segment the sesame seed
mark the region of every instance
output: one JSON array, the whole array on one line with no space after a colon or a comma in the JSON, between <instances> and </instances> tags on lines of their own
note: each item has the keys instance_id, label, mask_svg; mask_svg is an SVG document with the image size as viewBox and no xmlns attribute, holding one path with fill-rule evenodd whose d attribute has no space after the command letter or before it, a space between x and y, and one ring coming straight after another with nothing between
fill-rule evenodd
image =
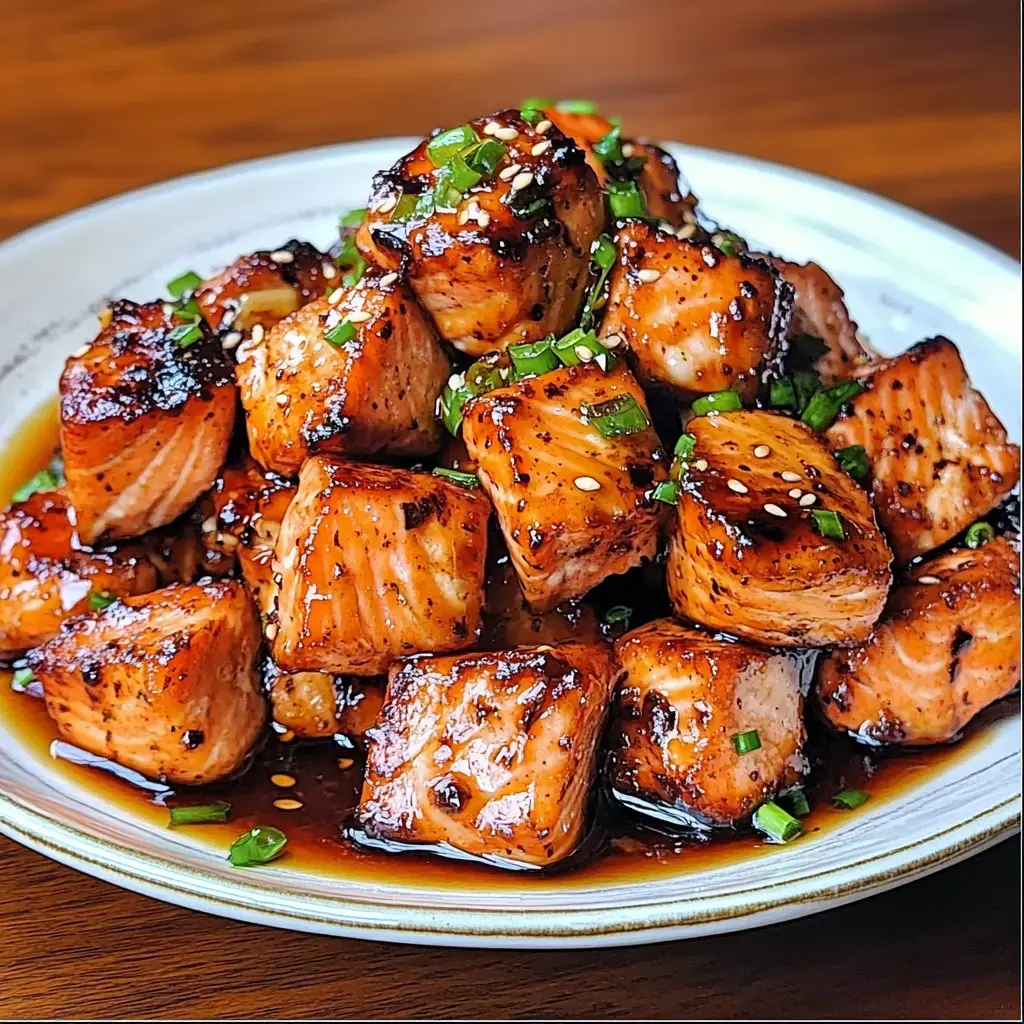
<instances>
[{"instance_id":1,"label":"sesame seed","mask_svg":"<svg viewBox=\"0 0 1024 1024\"><path fill-rule=\"evenodd\" d=\"M295 732L289 729L285 729L278 737L279 741L285 743L291 742L295 737Z\"/></svg>"},{"instance_id":2,"label":"sesame seed","mask_svg":"<svg viewBox=\"0 0 1024 1024\"><path fill-rule=\"evenodd\" d=\"M943 582L940 578L928 575L919 576L916 582L922 584L937 584Z\"/></svg>"},{"instance_id":3,"label":"sesame seed","mask_svg":"<svg viewBox=\"0 0 1024 1024\"><path fill-rule=\"evenodd\" d=\"M333 306L340 302L345 294L345 289L340 287L332 291L328 299L328 303Z\"/></svg>"},{"instance_id":4,"label":"sesame seed","mask_svg":"<svg viewBox=\"0 0 1024 1024\"><path fill-rule=\"evenodd\" d=\"M396 207L399 199L395 196L389 196L377 206L375 212L380 213L388 213Z\"/></svg>"},{"instance_id":5,"label":"sesame seed","mask_svg":"<svg viewBox=\"0 0 1024 1024\"><path fill-rule=\"evenodd\" d=\"M482 210L477 213L476 220L480 227L485 228L489 225L491 218L489 214L485 211Z\"/></svg>"},{"instance_id":6,"label":"sesame seed","mask_svg":"<svg viewBox=\"0 0 1024 1024\"><path fill-rule=\"evenodd\" d=\"M280 788L290 788L295 786L297 781L294 776L284 773L275 773L270 776L270 781L276 786Z\"/></svg>"},{"instance_id":7,"label":"sesame seed","mask_svg":"<svg viewBox=\"0 0 1024 1024\"><path fill-rule=\"evenodd\" d=\"M534 176L532 172L528 171L519 172L512 180L511 185L512 191L519 191L529 186L534 181Z\"/></svg>"},{"instance_id":8,"label":"sesame seed","mask_svg":"<svg viewBox=\"0 0 1024 1024\"><path fill-rule=\"evenodd\" d=\"M787 514L781 507L773 503L765 503L763 507L765 511L774 516L781 518L786 518Z\"/></svg>"},{"instance_id":9,"label":"sesame seed","mask_svg":"<svg viewBox=\"0 0 1024 1024\"><path fill-rule=\"evenodd\" d=\"M609 357L607 353L602 352L595 355L594 362L599 366L601 370L607 372L608 368L608 361Z\"/></svg>"},{"instance_id":10,"label":"sesame seed","mask_svg":"<svg viewBox=\"0 0 1024 1024\"><path fill-rule=\"evenodd\" d=\"M621 152L624 157L629 158L635 154L635 146L630 143L626 143L621 146Z\"/></svg>"},{"instance_id":11,"label":"sesame seed","mask_svg":"<svg viewBox=\"0 0 1024 1024\"><path fill-rule=\"evenodd\" d=\"M803 493L800 488L794 488L788 491L788 496L795 499L799 499Z\"/></svg>"},{"instance_id":12,"label":"sesame seed","mask_svg":"<svg viewBox=\"0 0 1024 1024\"><path fill-rule=\"evenodd\" d=\"M695 223L688 223L679 228L676 232L676 237L683 240L690 239L696 234L697 226Z\"/></svg>"},{"instance_id":13,"label":"sesame seed","mask_svg":"<svg viewBox=\"0 0 1024 1024\"><path fill-rule=\"evenodd\" d=\"M393 284L398 280L398 276L397 272L389 272L382 277L379 282L379 287L386 288Z\"/></svg>"},{"instance_id":14,"label":"sesame seed","mask_svg":"<svg viewBox=\"0 0 1024 1024\"><path fill-rule=\"evenodd\" d=\"M600 489L601 485L596 479L588 476L582 476L575 478L574 483L576 487L582 491L587 491L591 492Z\"/></svg>"},{"instance_id":15,"label":"sesame seed","mask_svg":"<svg viewBox=\"0 0 1024 1024\"><path fill-rule=\"evenodd\" d=\"M277 250L269 254L271 259L272 260L277 263L282 263L286 264L294 261L294 254L287 250Z\"/></svg>"},{"instance_id":16,"label":"sesame seed","mask_svg":"<svg viewBox=\"0 0 1024 1024\"><path fill-rule=\"evenodd\" d=\"M278 405L283 406L287 405L289 402L289 398L287 394L283 393L279 393L276 397L276 401Z\"/></svg>"},{"instance_id":17,"label":"sesame seed","mask_svg":"<svg viewBox=\"0 0 1024 1024\"><path fill-rule=\"evenodd\" d=\"M213 533L217 528L217 521L216 516L211 515L202 522L201 531L204 533Z\"/></svg>"},{"instance_id":18,"label":"sesame seed","mask_svg":"<svg viewBox=\"0 0 1024 1024\"><path fill-rule=\"evenodd\" d=\"M250 334L250 338L252 342L258 344L264 340L265 330L262 325L258 323L252 327Z\"/></svg>"},{"instance_id":19,"label":"sesame seed","mask_svg":"<svg viewBox=\"0 0 1024 1024\"><path fill-rule=\"evenodd\" d=\"M72 358L82 358L90 351L91 345L88 343L81 346L72 353Z\"/></svg>"},{"instance_id":20,"label":"sesame seed","mask_svg":"<svg viewBox=\"0 0 1024 1024\"><path fill-rule=\"evenodd\" d=\"M273 801L273 806L279 810L288 811L300 810L304 806L301 801L289 798L282 798Z\"/></svg>"},{"instance_id":21,"label":"sesame seed","mask_svg":"<svg viewBox=\"0 0 1024 1024\"><path fill-rule=\"evenodd\" d=\"M581 361L585 363L593 359L594 355L593 351L584 345L578 345L574 347L574 352Z\"/></svg>"},{"instance_id":22,"label":"sesame seed","mask_svg":"<svg viewBox=\"0 0 1024 1024\"><path fill-rule=\"evenodd\" d=\"M323 275L326 280L333 280L337 275L337 269L332 262L324 262L322 265L322 271Z\"/></svg>"},{"instance_id":23,"label":"sesame seed","mask_svg":"<svg viewBox=\"0 0 1024 1024\"><path fill-rule=\"evenodd\" d=\"M761 444L755 447L753 453L756 458L762 459L767 458L771 452L770 446Z\"/></svg>"},{"instance_id":24,"label":"sesame seed","mask_svg":"<svg viewBox=\"0 0 1024 1024\"><path fill-rule=\"evenodd\" d=\"M518 130L512 127L507 126L503 127L498 127L491 133L494 137L503 141L511 141L517 138L519 134Z\"/></svg>"},{"instance_id":25,"label":"sesame seed","mask_svg":"<svg viewBox=\"0 0 1024 1024\"><path fill-rule=\"evenodd\" d=\"M706 459L701 458L694 462L694 468L699 471L704 471L708 469L709 464Z\"/></svg>"},{"instance_id":26,"label":"sesame seed","mask_svg":"<svg viewBox=\"0 0 1024 1024\"><path fill-rule=\"evenodd\" d=\"M496 122L490 121L482 128L483 134L491 136L499 129L500 125Z\"/></svg>"},{"instance_id":27,"label":"sesame seed","mask_svg":"<svg viewBox=\"0 0 1024 1024\"><path fill-rule=\"evenodd\" d=\"M624 343L624 338L618 334L612 334L602 339L602 341L605 347L610 350L614 350Z\"/></svg>"},{"instance_id":28,"label":"sesame seed","mask_svg":"<svg viewBox=\"0 0 1024 1024\"><path fill-rule=\"evenodd\" d=\"M744 494L748 492L748 488L742 483L734 478L730 478L727 482L727 486L733 491L740 494Z\"/></svg>"},{"instance_id":29,"label":"sesame seed","mask_svg":"<svg viewBox=\"0 0 1024 1024\"><path fill-rule=\"evenodd\" d=\"M551 140L542 140L534 145L531 149L531 154L534 156L540 156L553 146Z\"/></svg>"},{"instance_id":30,"label":"sesame seed","mask_svg":"<svg viewBox=\"0 0 1024 1024\"><path fill-rule=\"evenodd\" d=\"M448 379L448 385L452 390L456 390L463 385L463 378L461 374L457 373L453 373Z\"/></svg>"},{"instance_id":31,"label":"sesame seed","mask_svg":"<svg viewBox=\"0 0 1024 1024\"><path fill-rule=\"evenodd\" d=\"M815 504L817 497L815 494L809 493L802 496L799 501L800 506L804 507L808 507Z\"/></svg>"},{"instance_id":32,"label":"sesame seed","mask_svg":"<svg viewBox=\"0 0 1024 1024\"><path fill-rule=\"evenodd\" d=\"M535 126L534 130L536 134L544 135L549 131L552 126L552 122L547 119L543 119Z\"/></svg>"},{"instance_id":33,"label":"sesame seed","mask_svg":"<svg viewBox=\"0 0 1024 1024\"><path fill-rule=\"evenodd\" d=\"M780 474L782 479L787 482L798 482L802 480L801 474L790 471L784 471Z\"/></svg>"},{"instance_id":34,"label":"sesame seed","mask_svg":"<svg viewBox=\"0 0 1024 1024\"><path fill-rule=\"evenodd\" d=\"M225 351L229 351L238 346L242 339L242 332L234 331L225 335L222 341L222 347Z\"/></svg>"},{"instance_id":35,"label":"sesame seed","mask_svg":"<svg viewBox=\"0 0 1024 1024\"><path fill-rule=\"evenodd\" d=\"M504 181L507 181L515 177L522 169L520 164L514 163L513 164L499 172L499 178Z\"/></svg>"},{"instance_id":36,"label":"sesame seed","mask_svg":"<svg viewBox=\"0 0 1024 1024\"><path fill-rule=\"evenodd\" d=\"M348 321L355 324L366 322L371 319L372 315L371 313L364 310L358 310L349 313L347 317Z\"/></svg>"},{"instance_id":37,"label":"sesame seed","mask_svg":"<svg viewBox=\"0 0 1024 1024\"><path fill-rule=\"evenodd\" d=\"M344 771L351 768L354 764L354 759L350 758L339 758L337 761L338 768Z\"/></svg>"},{"instance_id":38,"label":"sesame seed","mask_svg":"<svg viewBox=\"0 0 1024 1024\"><path fill-rule=\"evenodd\" d=\"M655 269L649 268L646 268L639 270L637 276L642 283L652 283L658 280L661 276L661 272Z\"/></svg>"},{"instance_id":39,"label":"sesame seed","mask_svg":"<svg viewBox=\"0 0 1024 1024\"><path fill-rule=\"evenodd\" d=\"M265 629L265 635L268 640L274 640L278 631L278 626L274 623L269 623Z\"/></svg>"},{"instance_id":40,"label":"sesame seed","mask_svg":"<svg viewBox=\"0 0 1024 1024\"><path fill-rule=\"evenodd\" d=\"M501 367L498 371L500 376L502 380L507 380L510 374L510 367Z\"/></svg>"}]
</instances>

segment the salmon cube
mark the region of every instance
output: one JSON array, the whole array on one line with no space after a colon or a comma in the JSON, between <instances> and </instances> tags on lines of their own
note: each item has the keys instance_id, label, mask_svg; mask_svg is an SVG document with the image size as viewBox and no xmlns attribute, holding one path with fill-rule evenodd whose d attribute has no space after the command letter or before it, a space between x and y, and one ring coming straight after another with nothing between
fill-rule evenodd
<instances>
[{"instance_id":1,"label":"salmon cube","mask_svg":"<svg viewBox=\"0 0 1024 1024\"><path fill-rule=\"evenodd\" d=\"M599 745L617 674L611 647L604 644L564 644L444 657L424 655L403 660L391 667L385 701L377 723L370 731L365 779L356 820L369 840L423 845L485 858L504 865L548 866L564 859L577 847L587 828L588 797L596 776Z\"/></svg>"}]
</instances>

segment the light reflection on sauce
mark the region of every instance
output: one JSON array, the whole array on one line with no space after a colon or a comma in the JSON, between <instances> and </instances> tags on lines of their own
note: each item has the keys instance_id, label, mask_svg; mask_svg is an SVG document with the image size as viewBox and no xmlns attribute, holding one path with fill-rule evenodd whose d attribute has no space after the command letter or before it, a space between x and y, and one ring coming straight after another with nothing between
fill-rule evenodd
<instances>
[{"instance_id":1,"label":"light reflection on sauce","mask_svg":"<svg viewBox=\"0 0 1024 1024\"><path fill-rule=\"evenodd\" d=\"M246 773L237 780L179 792L178 802L192 804L224 799L233 804L229 823L180 827L176 831L225 852L235 837L255 824L277 826L290 837L282 866L350 879L458 889L470 885L477 889L566 888L641 881L702 871L755 857L764 859L768 871L771 856L782 855L788 847L771 846L748 834L729 834L708 842L676 840L628 826L617 814L604 819L588 840L590 857L561 872L529 876L422 854L387 854L358 848L341 839L341 828L358 797L362 764L353 752L328 741L316 743L283 743L272 733ZM1019 697L1012 697L982 713L958 744L882 757L843 739L827 741L827 771L808 789L812 812L803 820L806 835L797 842L807 843L858 813L831 808L826 797L847 785L868 791L871 805L901 797L986 742L987 725L1019 710ZM41 699L11 689L10 674L0 669L0 715L25 748L29 759L51 765L71 784L82 787L132 817L163 828L169 817L162 792L144 791L109 772L65 759L52 760L49 748L58 735ZM57 407L53 401L40 408L15 434L0 461L0 501L6 502L19 485L48 464L57 443ZM276 772L295 776L296 786L281 790L269 780ZM274 808L274 801L285 796L303 804L297 811Z\"/></svg>"}]
</instances>

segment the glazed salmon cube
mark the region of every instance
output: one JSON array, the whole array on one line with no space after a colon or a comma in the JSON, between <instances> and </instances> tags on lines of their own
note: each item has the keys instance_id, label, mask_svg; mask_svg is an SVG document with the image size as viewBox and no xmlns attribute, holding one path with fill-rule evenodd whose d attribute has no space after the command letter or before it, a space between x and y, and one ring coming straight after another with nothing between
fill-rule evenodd
<instances>
[{"instance_id":1,"label":"glazed salmon cube","mask_svg":"<svg viewBox=\"0 0 1024 1024\"><path fill-rule=\"evenodd\" d=\"M653 489L666 475L667 461L651 423L642 389L622 362L606 373L594 362L561 368L480 396L464 406L463 437L482 484L491 498L526 599L534 610L542 613L569 599L580 597L608 576L622 572L655 555L663 506L652 498ZM632 417L629 433L615 433L606 417L627 403Z\"/></svg>"},{"instance_id":2,"label":"glazed salmon cube","mask_svg":"<svg viewBox=\"0 0 1024 1024\"><path fill-rule=\"evenodd\" d=\"M90 345L69 357L60 380L61 447L64 458L68 497L76 511L78 531L84 544L105 536L113 539L137 536L177 519L212 483L225 457L232 432L237 402L233 372L220 345L205 329L176 323L161 303L137 304L122 299L111 306L109 322Z\"/></svg>"},{"instance_id":3,"label":"glazed salmon cube","mask_svg":"<svg viewBox=\"0 0 1024 1024\"><path fill-rule=\"evenodd\" d=\"M282 673L272 661L267 661L264 677L271 703L273 721L276 725L302 739L316 739L343 736L360 741L375 721L383 701L386 678L343 676L322 672Z\"/></svg>"},{"instance_id":4,"label":"glazed salmon cube","mask_svg":"<svg viewBox=\"0 0 1024 1024\"><path fill-rule=\"evenodd\" d=\"M913 565L905 582L894 588L885 616L863 644L834 652L821 664L817 686L818 705L827 723L867 744L922 745L949 742L986 706L1010 692L1020 682L1021 615L1020 600L1020 554L1015 542L1003 536L976 550L959 548Z\"/></svg>"},{"instance_id":5,"label":"glazed salmon cube","mask_svg":"<svg viewBox=\"0 0 1024 1024\"><path fill-rule=\"evenodd\" d=\"M619 257L609 277L609 296L599 333L603 339L623 339L630 348L640 380L662 385L683 398L732 388L749 401L758 393L763 370L773 365L789 325L793 291L770 265L745 255L729 256L710 245L677 237L644 222L630 222L619 229L617 240Z\"/></svg>"},{"instance_id":6,"label":"glazed salmon cube","mask_svg":"<svg viewBox=\"0 0 1024 1024\"><path fill-rule=\"evenodd\" d=\"M433 475L345 461L327 456L313 456L303 465L298 490L281 525L274 565L281 578L273 657L284 671L315 670L362 675L381 675L395 657L426 651L453 651L473 646L481 634L489 506L483 495Z\"/></svg>"},{"instance_id":7,"label":"glazed salmon cube","mask_svg":"<svg viewBox=\"0 0 1024 1024\"><path fill-rule=\"evenodd\" d=\"M588 797L596 776L599 745L617 673L610 646L567 643L553 647L543 646L443 657L424 655L399 661L391 668L385 701L376 725L370 730L365 779L356 821L370 840L438 846L502 863L542 867L560 862L576 848L587 827Z\"/></svg>"},{"instance_id":8,"label":"glazed salmon cube","mask_svg":"<svg viewBox=\"0 0 1024 1024\"><path fill-rule=\"evenodd\" d=\"M1019 482L1020 446L1009 441L1006 430L980 393L973 389L956 346L944 337L918 343L902 355L864 369L859 376L868 389L853 399L825 435L835 451L857 444L865 449L870 467L869 487L880 524L887 533L898 562L906 562L946 542L1001 502Z\"/></svg>"},{"instance_id":9,"label":"glazed salmon cube","mask_svg":"<svg viewBox=\"0 0 1024 1024\"><path fill-rule=\"evenodd\" d=\"M441 426L435 415L435 405L449 374L449 364L430 323L398 276L369 272L355 285L314 301L277 323L264 337L255 336L239 346L237 371L251 452L265 468L288 475L296 475L303 462L312 453L422 455L436 451L441 442Z\"/></svg>"},{"instance_id":10,"label":"glazed salmon cube","mask_svg":"<svg viewBox=\"0 0 1024 1024\"><path fill-rule=\"evenodd\" d=\"M667 585L677 616L765 645L818 646L863 641L882 612L891 579L891 554L863 488L841 469L821 439L800 421L762 411L737 411L693 418L686 429L696 439L679 492L678 514L669 544Z\"/></svg>"},{"instance_id":11,"label":"glazed salmon cube","mask_svg":"<svg viewBox=\"0 0 1024 1024\"><path fill-rule=\"evenodd\" d=\"M243 766L264 725L267 708L261 689L258 662L260 646L259 619L252 601L240 582L227 580L174 586L147 595L125 598L96 613L81 615L65 623L56 637L29 653L28 663L45 692L47 708L63 740L146 775L173 783L200 784L226 777Z\"/></svg>"},{"instance_id":12,"label":"glazed salmon cube","mask_svg":"<svg viewBox=\"0 0 1024 1024\"><path fill-rule=\"evenodd\" d=\"M758 805L799 781L810 766L802 753L805 736L802 709L813 671L815 653L775 651L718 638L663 618L631 631L616 641L615 650L624 672L613 713L607 774L613 795L626 807L703 834L716 828L733 826L748 818Z\"/></svg>"}]
</instances>

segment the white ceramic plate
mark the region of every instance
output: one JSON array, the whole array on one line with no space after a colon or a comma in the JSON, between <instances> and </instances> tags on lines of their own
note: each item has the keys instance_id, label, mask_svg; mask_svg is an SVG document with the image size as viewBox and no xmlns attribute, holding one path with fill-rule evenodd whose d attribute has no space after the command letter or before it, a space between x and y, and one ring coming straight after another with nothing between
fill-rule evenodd
<instances>
[{"instance_id":1,"label":"white ceramic plate","mask_svg":"<svg viewBox=\"0 0 1024 1024\"><path fill-rule=\"evenodd\" d=\"M546 885L533 878L504 891L486 886L464 890L305 872L280 864L243 872L226 865L223 849L131 817L30 750L0 722L0 826L7 835L65 864L142 893L213 913L291 928L410 942L510 946L596 945L647 942L751 927L815 912L907 882L977 852L1020 827L1020 716L995 722L966 752L897 797L872 801L832 830L702 871L671 870L646 881ZM149 299L185 266L211 272L247 250L274 246L295 235L325 246L334 235L337 212L364 204L371 175L411 147L415 140L387 140L332 147L239 165L127 194L40 226L0 246L0 444L39 402L53 394L62 359L95 332L95 313L109 295ZM1017 440L1020 436L1021 269L1015 262L980 242L895 204L815 176L726 154L674 145L672 150L709 214L776 252L822 263L845 288L850 309L874 344L888 354L939 332L959 343L971 373Z\"/></svg>"}]
</instances>

